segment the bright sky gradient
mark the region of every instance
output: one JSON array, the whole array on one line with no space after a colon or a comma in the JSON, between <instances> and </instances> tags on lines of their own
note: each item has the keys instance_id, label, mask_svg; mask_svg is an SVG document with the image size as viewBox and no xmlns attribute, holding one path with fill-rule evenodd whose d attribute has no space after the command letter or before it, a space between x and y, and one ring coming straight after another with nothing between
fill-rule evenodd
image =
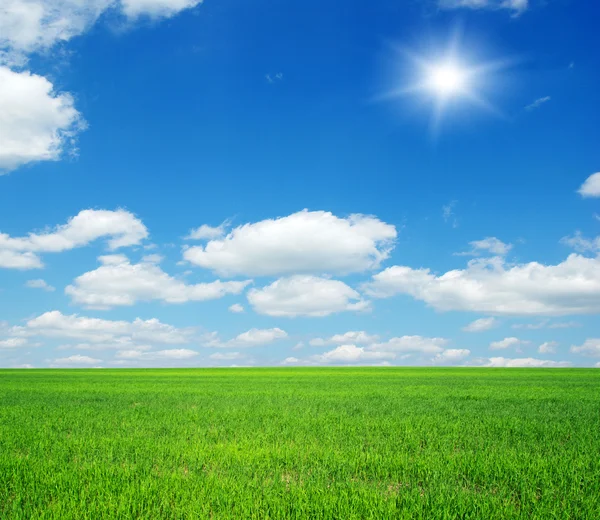
<instances>
[{"instance_id":1,"label":"bright sky gradient","mask_svg":"<svg viewBox=\"0 0 600 520\"><path fill-rule=\"evenodd\" d=\"M0 367L67 367L393 364L398 365L600 366L600 126L600 54L596 51L598 7L592 2L526 0L308 1L299 3L255 0L7 0L0 9Z\"/></svg>"}]
</instances>

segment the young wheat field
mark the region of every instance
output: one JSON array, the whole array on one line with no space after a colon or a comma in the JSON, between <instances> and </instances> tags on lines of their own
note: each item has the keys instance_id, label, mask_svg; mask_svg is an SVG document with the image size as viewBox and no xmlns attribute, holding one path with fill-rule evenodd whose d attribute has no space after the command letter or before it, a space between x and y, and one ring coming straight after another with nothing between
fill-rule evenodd
<instances>
[{"instance_id":1,"label":"young wheat field","mask_svg":"<svg viewBox=\"0 0 600 520\"><path fill-rule=\"evenodd\" d=\"M123 518L142 519L248 518L427 519L600 519L600 370L570 369L323 368L79 370L0 370L0 518L71 519Z\"/></svg>"}]
</instances>

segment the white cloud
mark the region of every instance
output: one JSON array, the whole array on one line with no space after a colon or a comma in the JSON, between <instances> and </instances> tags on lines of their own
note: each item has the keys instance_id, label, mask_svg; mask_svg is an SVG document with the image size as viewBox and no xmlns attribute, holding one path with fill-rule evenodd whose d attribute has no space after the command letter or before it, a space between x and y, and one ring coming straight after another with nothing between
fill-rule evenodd
<instances>
[{"instance_id":1,"label":"white cloud","mask_svg":"<svg viewBox=\"0 0 600 520\"><path fill-rule=\"evenodd\" d=\"M549 341L551 342L545 342L541 344L538 348L538 353L545 354L552 354L556 353L556 348L558 344L558 343L554 341Z\"/></svg>"},{"instance_id":2,"label":"white cloud","mask_svg":"<svg viewBox=\"0 0 600 520\"><path fill-rule=\"evenodd\" d=\"M478 332L485 331L497 326L498 322L497 318L491 317L483 318L475 320L467 325L462 330L466 332Z\"/></svg>"},{"instance_id":3,"label":"white cloud","mask_svg":"<svg viewBox=\"0 0 600 520\"><path fill-rule=\"evenodd\" d=\"M495 255L504 256L513 248L512 244L507 244L495 237L487 237L481 240L468 242L471 246L471 250L463 253L456 253L457 256L479 256L484 252L493 254Z\"/></svg>"},{"instance_id":4,"label":"white cloud","mask_svg":"<svg viewBox=\"0 0 600 520\"><path fill-rule=\"evenodd\" d=\"M556 367L568 367L572 365L572 363L565 361L556 362L554 361L531 358L523 358L513 359L501 357L491 357L483 366L489 367L533 367L538 368L549 367L547 368Z\"/></svg>"},{"instance_id":5,"label":"white cloud","mask_svg":"<svg viewBox=\"0 0 600 520\"><path fill-rule=\"evenodd\" d=\"M529 344L529 341L521 340L515 337L507 337L502 340L493 342L491 343L489 348L492 350L496 350L505 349L513 347L518 347Z\"/></svg>"},{"instance_id":6,"label":"white cloud","mask_svg":"<svg viewBox=\"0 0 600 520\"><path fill-rule=\"evenodd\" d=\"M538 330L547 327L549 323L549 320L543 320L543 321L536 323L512 324L511 328L515 329Z\"/></svg>"},{"instance_id":7,"label":"white cloud","mask_svg":"<svg viewBox=\"0 0 600 520\"><path fill-rule=\"evenodd\" d=\"M401 337L394 337L387 341L370 345L368 349L372 351L379 351L409 354L438 354L443 352L448 339L436 337L432 338L415 335L410 336L406 335Z\"/></svg>"},{"instance_id":8,"label":"white cloud","mask_svg":"<svg viewBox=\"0 0 600 520\"><path fill-rule=\"evenodd\" d=\"M538 108L552 99L551 98L550 96L546 96L537 99L533 102L525 107L526 110L530 111Z\"/></svg>"},{"instance_id":9,"label":"white cloud","mask_svg":"<svg viewBox=\"0 0 600 520\"><path fill-rule=\"evenodd\" d=\"M311 360L317 363L329 364L330 363L342 363L346 364L363 363L371 363L377 361L395 359L395 354L391 352L381 352L368 350L364 347L358 347L354 345L342 345L334 349L323 354L311 356Z\"/></svg>"},{"instance_id":10,"label":"white cloud","mask_svg":"<svg viewBox=\"0 0 600 520\"><path fill-rule=\"evenodd\" d=\"M460 310L500 315L561 315L595 313L600 312L600 258L588 258L572 253L566 260L557 265L544 265L537 262L509 265L500 257L471 260L465 270L453 270L436 277L429 269L414 269L403 266L393 266L373 276L372 282L364 285L365 292L370 296L382 298L400 294L408 294L440 311Z\"/></svg>"},{"instance_id":11,"label":"white cloud","mask_svg":"<svg viewBox=\"0 0 600 520\"><path fill-rule=\"evenodd\" d=\"M116 358L132 360L147 361L172 360L185 360L190 359L198 355L198 352L188 349L171 349L147 352L135 349L133 350L126 350L117 352Z\"/></svg>"},{"instance_id":12,"label":"white cloud","mask_svg":"<svg viewBox=\"0 0 600 520\"><path fill-rule=\"evenodd\" d=\"M528 0L439 0L439 6L443 9L456 9L461 8L496 10L505 9L512 12L512 16L518 16L528 9Z\"/></svg>"},{"instance_id":13,"label":"white cloud","mask_svg":"<svg viewBox=\"0 0 600 520\"><path fill-rule=\"evenodd\" d=\"M577 192L583 197L600 197L600 171L589 176L582 185Z\"/></svg>"},{"instance_id":14,"label":"white cloud","mask_svg":"<svg viewBox=\"0 0 600 520\"><path fill-rule=\"evenodd\" d=\"M567 322L552 322L548 319L535 323L513 324L512 329L538 330L543 328L556 329L574 328L582 326L581 324L573 321Z\"/></svg>"},{"instance_id":15,"label":"white cloud","mask_svg":"<svg viewBox=\"0 0 600 520\"><path fill-rule=\"evenodd\" d=\"M58 311L50 311L28 321L24 327L14 327L9 331L16 339L38 336L70 340L84 341L75 345L67 345L74 348L94 350L117 349L144 349L136 345L149 343L154 344L180 344L190 342L193 333L193 329L180 329L170 325L162 323L157 319L143 320L137 317L133 322L123 321L115 321L74 315L65 315Z\"/></svg>"},{"instance_id":16,"label":"white cloud","mask_svg":"<svg viewBox=\"0 0 600 520\"><path fill-rule=\"evenodd\" d=\"M202 3L203 0L121 0L122 11L128 18L136 18L142 16L148 16L152 18L166 18L171 17L183 10L194 7Z\"/></svg>"},{"instance_id":17,"label":"white cloud","mask_svg":"<svg viewBox=\"0 0 600 520\"><path fill-rule=\"evenodd\" d=\"M77 350L100 351L110 350L131 351L137 351L142 352L152 350L152 346L143 344L139 344L133 340L130 336L126 336L122 337L118 337L111 341L99 342L63 343L56 350Z\"/></svg>"},{"instance_id":18,"label":"white cloud","mask_svg":"<svg viewBox=\"0 0 600 520\"><path fill-rule=\"evenodd\" d=\"M227 309L231 312L234 313L242 313L244 312L244 308L241 304L237 303L232 305Z\"/></svg>"},{"instance_id":19,"label":"white cloud","mask_svg":"<svg viewBox=\"0 0 600 520\"><path fill-rule=\"evenodd\" d=\"M571 346L570 352L583 355L595 357L600 357L600 338L590 338L585 341L582 345L578 346Z\"/></svg>"},{"instance_id":20,"label":"white cloud","mask_svg":"<svg viewBox=\"0 0 600 520\"><path fill-rule=\"evenodd\" d=\"M358 272L378 267L382 261L388 258L397 234L394 226L382 222L375 217L356 214L345 218L339 218L329 212L304 210L285 217L266 220L237 227L221 240L212 240L204 246L190 247L184 251L184 258L193 264L210 269L224 276L240 274L250 276L310 273L346 273Z\"/></svg>"},{"instance_id":21,"label":"white cloud","mask_svg":"<svg viewBox=\"0 0 600 520\"><path fill-rule=\"evenodd\" d=\"M10 49L27 53L45 50L52 46L57 42L66 41L84 32L94 23L104 10L114 4L114 0L4 0L0 10L0 48Z\"/></svg>"},{"instance_id":22,"label":"white cloud","mask_svg":"<svg viewBox=\"0 0 600 520\"><path fill-rule=\"evenodd\" d=\"M231 221L227 220L215 228L205 224L199 227L191 230L189 234L184 238L187 240L212 240L220 238L224 236L227 232L227 228L231 226Z\"/></svg>"},{"instance_id":23,"label":"white cloud","mask_svg":"<svg viewBox=\"0 0 600 520\"><path fill-rule=\"evenodd\" d=\"M214 360L223 361L238 360L246 357L244 353L238 352L218 352L210 355L209 358Z\"/></svg>"},{"instance_id":24,"label":"white cloud","mask_svg":"<svg viewBox=\"0 0 600 520\"><path fill-rule=\"evenodd\" d=\"M142 262L147 263L152 263L157 264L161 263L164 259L163 255L157 254L150 254L148 255L144 255L142 258Z\"/></svg>"},{"instance_id":25,"label":"white cloud","mask_svg":"<svg viewBox=\"0 0 600 520\"><path fill-rule=\"evenodd\" d=\"M43 265L38 253L56 253L84 246L100 238L108 238L108 248L112 250L127 246L136 245L148 236L148 231L142 222L131 213L122 209L114 211L89 209L81 211L75 216L69 219L67 223L41 233L31 233L23 237L11 237L6 234L0 233L0 267L26 269L39 268Z\"/></svg>"},{"instance_id":26,"label":"white cloud","mask_svg":"<svg viewBox=\"0 0 600 520\"><path fill-rule=\"evenodd\" d=\"M133 264L123 255L109 255L98 258L103 265L95 270L84 273L75 279L72 285L66 287L65 292L77 303L82 304L89 308L106 309L117 306L130 306L139 301L148 301L157 300L173 304L191 301L202 301L220 298L228 294L240 294L251 281L232 281L222 282L218 280L208 283L202 283L191 285L172 277L166 273L156 264L145 262Z\"/></svg>"},{"instance_id":27,"label":"white cloud","mask_svg":"<svg viewBox=\"0 0 600 520\"><path fill-rule=\"evenodd\" d=\"M297 364L301 361L298 358L294 357L287 357L280 363L283 365Z\"/></svg>"},{"instance_id":28,"label":"white cloud","mask_svg":"<svg viewBox=\"0 0 600 520\"><path fill-rule=\"evenodd\" d=\"M555 329L574 328L581 327L581 323L570 321L572 322L560 322L552 323L547 327L551 329Z\"/></svg>"},{"instance_id":29,"label":"white cloud","mask_svg":"<svg viewBox=\"0 0 600 520\"><path fill-rule=\"evenodd\" d=\"M369 303L361 299L359 293L341 281L307 275L297 275L280 279L267 286L260 289L251 289L247 294L248 300L256 312L272 316L283 316L287 317L302 316L320 317L343 311L360 311L368 308Z\"/></svg>"},{"instance_id":30,"label":"white cloud","mask_svg":"<svg viewBox=\"0 0 600 520\"><path fill-rule=\"evenodd\" d=\"M371 335L363 331L349 331L343 334L337 334L327 339L321 338L315 338L309 341L310 346L322 346L330 344L367 344L376 342L380 337L376 335Z\"/></svg>"},{"instance_id":31,"label":"white cloud","mask_svg":"<svg viewBox=\"0 0 600 520\"><path fill-rule=\"evenodd\" d=\"M27 345L27 339L20 337L12 337L4 340L0 340L0 349L9 349L22 347Z\"/></svg>"},{"instance_id":32,"label":"white cloud","mask_svg":"<svg viewBox=\"0 0 600 520\"><path fill-rule=\"evenodd\" d=\"M459 361L463 360L471 354L470 350L466 349L447 349L440 353L435 356L432 360L435 364L448 364L455 363Z\"/></svg>"},{"instance_id":33,"label":"white cloud","mask_svg":"<svg viewBox=\"0 0 600 520\"><path fill-rule=\"evenodd\" d=\"M70 94L56 92L51 82L45 78L27 71L17 72L0 65L0 144L0 175L28 163L45 160L58 160L66 150L75 150L74 145L76 135L86 126L80 114L74 107L74 101ZM0 38L2 38L2 13L5 8L0 6Z\"/></svg>"},{"instance_id":34,"label":"white cloud","mask_svg":"<svg viewBox=\"0 0 600 520\"><path fill-rule=\"evenodd\" d=\"M283 330L279 328L263 329L258 329L254 328L242 333L229 341L223 341L219 338L218 334L214 332L210 334L204 343L206 347L227 348L248 348L266 345L279 340L287 338L288 334Z\"/></svg>"},{"instance_id":35,"label":"white cloud","mask_svg":"<svg viewBox=\"0 0 600 520\"><path fill-rule=\"evenodd\" d=\"M424 364L437 363L454 363L468 356L470 351L463 349L444 349L449 340L442 338L431 338L419 336L403 336L392 338L384 342L376 343L361 347L354 344L344 344L322 354L313 355L303 361L293 357L295 363L310 364L308 365L337 363L350 364L389 365L390 360L405 360L410 358L418 360ZM290 364L285 362L281 364Z\"/></svg>"},{"instance_id":36,"label":"white cloud","mask_svg":"<svg viewBox=\"0 0 600 520\"><path fill-rule=\"evenodd\" d=\"M170 17L185 9L198 5L203 0L4 0L0 9L0 50L4 48L7 58L14 54L38 52L46 50L58 43L67 41L85 32L109 9L133 19L143 16L148 16L153 18Z\"/></svg>"},{"instance_id":37,"label":"white cloud","mask_svg":"<svg viewBox=\"0 0 600 520\"><path fill-rule=\"evenodd\" d=\"M145 15L153 19L170 17L185 9L199 5L203 0L2 0L0 7L0 144L0 175L23 165L39 161L58 160L66 153L77 154L76 137L87 125L75 107L72 94L57 92L49 79L26 71L10 70L26 66L30 53L47 52L53 47L85 32L108 10L133 20ZM7 255L0 252L0 258Z\"/></svg>"},{"instance_id":38,"label":"white cloud","mask_svg":"<svg viewBox=\"0 0 600 520\"><path fill-rule=\"evenodd\" d=\"M28 280L25 284L25 286L29 288L42 289L46 291L51 292L55 291L54 287L48 284L42 279L31 279L33 280Z\"/></svg>"},{"instance_id":39,"label":"white cloud","mask_svg":"<svg viewBox=\"0 0 600 520\"><path fill-rule=\"evenodd\" d=\"M93 358L88 356L78 355L73 355L68 357L55 359L53 362L53 366L70 365L94 365L102 362L102 360Z\"/></svg>"},{"instance_id":40,"label":"white cloud","mask_svg":"<svg viewBox=\"0 0 600 520\"><path fill-rule=\"evenodd\" d=\"M580 231L576 231L574 235L569 237L564 237L559 241L563 244L566 245L579 252L600 252L600 236L593 239L589 239L583 236Z\"/></svg>"}]
</instances>

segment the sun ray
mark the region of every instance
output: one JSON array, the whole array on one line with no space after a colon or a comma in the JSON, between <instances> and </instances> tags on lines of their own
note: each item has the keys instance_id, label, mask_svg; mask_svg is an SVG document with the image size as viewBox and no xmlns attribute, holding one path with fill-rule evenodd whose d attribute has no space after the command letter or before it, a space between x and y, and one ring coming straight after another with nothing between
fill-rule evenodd
<instances>
[{"instance_id":1,"label":"sun ray","mask_svg":"<svg viewBox=\"0 0 600 520\"><path fill-rule=\"evenodd\" d=\"M447 47L440 52L432 52L430 57L418 54L409 49L395 46L394 50L399 59L397 63L398 69L404 71L407 63L413 67L416 78L408 82L401 81L396 76L396 84L375 99L384 101L409 96L419 96L430 101L432 106L431 127L434 134L438 134L446 112L462 104L467 103L498 117L506 117L480 91L487 87L493 87L493 74L514 64L516 60L502 59L479 63L470 63L461 55L460 42L462 31L458 27L452 34Z\"/></svg>"}]
</instances>

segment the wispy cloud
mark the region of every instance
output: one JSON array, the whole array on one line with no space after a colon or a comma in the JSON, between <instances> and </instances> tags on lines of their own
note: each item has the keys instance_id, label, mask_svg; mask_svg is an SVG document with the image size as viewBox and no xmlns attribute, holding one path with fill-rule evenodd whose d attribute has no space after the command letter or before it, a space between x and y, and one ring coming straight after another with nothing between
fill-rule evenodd
<instances>
[{"instance_id":1,"label":"wispy cloud","mask_svg":"<svg viewBox=\"0 0 600 520\"><path fill-rule=\"evenodd\" d=\"M534 110L540 107L551 100L551 96L546 96L537 99L533 102L525 107L525 110L529 111Z\"/></svg>"},{"instance_id":2,"label":"wispy cloud","mask_svg":"<svg viewBox=\"0 0 600 520\"><path fill-rule=\"evenodd\" d=\"M267 83L272 84L283 80L283 73L279 72L274 74L268 72L265 76Z\"/></svg>"},{"instance_id":3,"label":"wispy cloud","mask_svg":"<svg viewBox=\"0 0 600 520\"><path fill-rule=\"evenodd\" d=\"M513 248L512 244L507 244L495 237L487 237L483 239L469 242L472 250L454 254L457 256L479 256L485 252L500 256L504 256Z\"/></svg>"},{"instance_id":4,"label":"wispy cloud","mask_svg":"<svg viewBox=\"0 0 600 520\"><path fill-rule=\"evenodd\" d=\"M42 279L34 279L32 280L28 280L25 284L25 286L29 288L42 289L49 292L55 291L54 287L48 284Z\"/></svg>"},{"instance_id":5,"label":"wispy cloud","mask_svg":"<svg viewBox=\"0 0 600 520\"><path fill-rule=\"evenodd\" d=\"M446 205L442 206L442 216L445 223L451 223L453 228L458 228L458 220L455 215L454 210L458 202L459 201L453 200Z\"/></svg>"},{"instance_id":6,"label":"wispy cloud","mask_svg":"<svg viewBox=\"0 0 600 520\"><path fill-rule=\"evenodd\" d=\"M460 9L458 8L497 10L506 10L510 11L513 17L517 17L527 10L529 5L527 0L439 0L438 5L443 9Z\"/></svg>"}]
</instances>

